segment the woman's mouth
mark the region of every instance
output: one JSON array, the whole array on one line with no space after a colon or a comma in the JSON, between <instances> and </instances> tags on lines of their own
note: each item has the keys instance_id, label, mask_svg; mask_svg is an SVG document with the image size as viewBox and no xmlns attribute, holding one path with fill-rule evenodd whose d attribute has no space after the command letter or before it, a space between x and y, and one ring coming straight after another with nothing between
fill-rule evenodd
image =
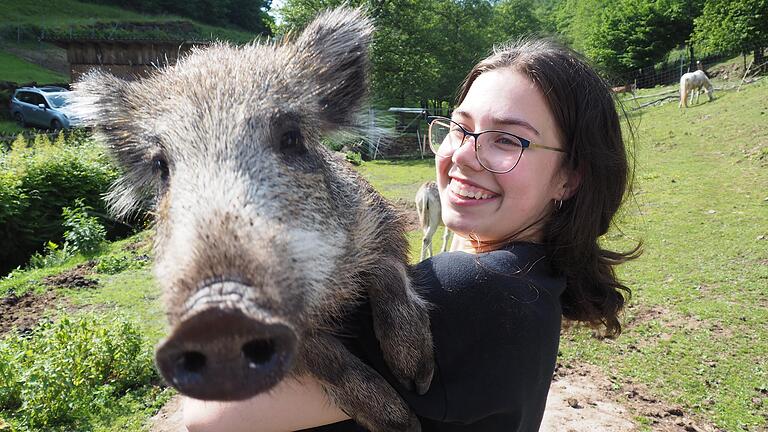
<instances>
[{"instance_id":1,"label":"woman's mouth","mask_svg":"<svg viewBox=\"0 0 768 432\"><path fill-rule=\"evenodd\" d=\"M469 200L485 200L495 198L498 194L483 188L465 183L455 179L451 179L449 186L450 191L459 198Z\"/></svg>"}]
</instances>

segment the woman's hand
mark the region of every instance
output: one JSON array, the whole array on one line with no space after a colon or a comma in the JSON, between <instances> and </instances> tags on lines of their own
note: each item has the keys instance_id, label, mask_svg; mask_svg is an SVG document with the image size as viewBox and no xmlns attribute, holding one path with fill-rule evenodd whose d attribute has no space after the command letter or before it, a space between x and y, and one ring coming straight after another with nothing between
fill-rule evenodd
<instances>
[{"instance_id":1,"label":"woman's hand","mask_svg":"<svg viewBox=\"0 0 768 432\"><path fill-rule=\"evenodd\" d=\"M209 402L187 398L183 398L183 414L184 422L189 432L289 432L334 423L349 419L347 415L333 404L318 381L311 377L306 376L295 379L286 379L270 391L247 400L235 402Z\"/></svg>"}]
</instances>

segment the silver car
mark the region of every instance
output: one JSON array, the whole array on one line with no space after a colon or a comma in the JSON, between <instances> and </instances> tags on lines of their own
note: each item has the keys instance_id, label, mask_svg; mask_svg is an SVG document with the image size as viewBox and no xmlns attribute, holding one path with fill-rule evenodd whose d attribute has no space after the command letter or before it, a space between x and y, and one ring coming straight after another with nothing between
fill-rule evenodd
<instances>
[{"instance_id":1,"label":"silver car","mask_svg":"<svg viewBox=\"0 0 768 432\"><path fill-rule=\"evenodd\" d=\"M15 91L10 103L11 115L20 126L24 127L28 125L52 129L65 129L77 126L77 122L67 113L67 105L69 101L69 90L59 87L22 87Z\"/></svg>"}]
</instances>

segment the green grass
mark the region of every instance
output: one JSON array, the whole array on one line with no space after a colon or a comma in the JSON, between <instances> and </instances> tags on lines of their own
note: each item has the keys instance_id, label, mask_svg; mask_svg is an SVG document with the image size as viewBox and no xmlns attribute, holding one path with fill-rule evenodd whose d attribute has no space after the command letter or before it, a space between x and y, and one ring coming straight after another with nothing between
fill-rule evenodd
<instances>
[{"instance_id":1,"label":"green grass","mask_svg":"<svg viewBox=\"0 0 768 432\"><path fill-rule=\"evenodd\" d=\"M676 103L650 109L635 117L638 130L636 197L626 207L620 234L618 230L609 235L606 244L625 248L639 238L645 242L644 256L619 270L635 292L627 318L642 317L626 327L624 335L613 344L593 340L586 331L576 331L564 340L562 352L566 359L594 363L623 382L629 379L646 384L660 399L681 405L727 430L760 430L766 426L767 404L757 407L752 401L768 383L768 303L765 298L768 275L768 82L763 81L736 92L721 92L713 103L702 103L686 110L679 110ZM665 312L651 321L644 317L650 308Z\"/></svg>"},{"instance_id":2,"label":"green grass","mask_svg":"<svg viewBox=\"0 0 768 432\"><path fill-rule=\"evenodd\" d=\"M35 81L39 83L59 83L68 81L68 77L57 73L26 61L12 54L6 52L0 51L0 81L10 81L20 83Z\"/></svg>"},{"instance_id":3,"label":"green grass","mask_svg":"<svg viewBox=\"0 0 768 432\"><path fill-rule=\"evenodd\" d=\"M236 42L246 42L254 39L255 34L239 30L218 27L197 23L187 18L171 15L148 15L112 6L88 3L71 0L55 0L51 1L37 0L17 0L3 6L3 23L0 27L13 30L19 26L34 26L53 31L66 31L70 28L77 28L106 22L113 23L130 22L159 23L173 21L188 21L194 23L200 38L214 38Z\"/></svg>"},{"instance_id":4,"label":"green grass","mask_svg":"<svg viewBox=\"0 0 768 432\"><path fill-rule=\"evenodd\" d=\"M768 305L765 294L768 285L768 79L734 92L719 92L717 100L680 111L676 102L632 113L637 132L635 195L623 208L618 227L606 236L605 245L625 250L641 239L646 247L643 257L619 268L619 274L634 291L625 315L624 334L613 342L597 340L585 329L568 330L563 336L561 350L562 362L584 362L599 366L618 388L630 382L644 384L653 397L670 404L679 404L687 414L712 423L725 430L765 431L768 402L760 393L768 388ZM156 288L147 267L111 275L99 275L100 289L65 292L75 305L122 310L140 322L148 336L156 341L166 328ZM410 204L420 183L435 177L432 160L365 162L359 169L387 198ZM105 422L102 431L137 430L154 410L125 399L125 407ZM79 256L62 268L23 272L9 280L0 281L0 295L11 288L42 289L38 279L87 259ZM101 256L119 254L129 242L146 241L146 234L107 246ZM413 259L419 258L420 233L408 233ZM630 414L649 431L652 419L644 413ZM753 398L764 398L761 406L752 403ZM442 239L435 235L435 252Z\"/></svg>"},{"instance_id":5,"label":"green grass","mask_svg":"<svg viewBox=\"0 0 768 432\"><path fill-rule=\"evenodd\" d=\"M24 129L18 126L18 125L15 121L7 120L0 118L0 136L9 135L16 135L24 131Z\"/></svg>"},{"instance_id":6,"label":"green grass","mask_svg":"<svg viewBox=\"0 0 768 432\"><path fill-rule=\"evenodd\" d=\"M398 201L406 203L412 203L419 186L425 181L435 179L434 158L424 158L426 159L396 161L380 160L365 162L357 170L387 198L393 201Z\"/></svg>"},{"instance_id":7,"label":"green grass","mask_svg":"<svg viewBox=\"0 0 768 432\"><path fill-rule=\"evenodd\" d=\"M26 0L17 0L3 5L6 24L12 25L23 24L32 24L46 26L56 26L72 24L90 24L106 20L123 21L161 21L168 20L168 16L148 16L135 12L106 5L102 5L71 0L52 0L48 1Z\"/></svg>"}]
</instances>

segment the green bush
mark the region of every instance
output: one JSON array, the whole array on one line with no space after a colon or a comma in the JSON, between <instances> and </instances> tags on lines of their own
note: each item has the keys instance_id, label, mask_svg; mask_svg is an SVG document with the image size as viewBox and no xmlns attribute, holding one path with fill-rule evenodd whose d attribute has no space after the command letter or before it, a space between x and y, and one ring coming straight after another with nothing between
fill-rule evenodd
<instances>
[{"instance_id":1,"label":"green bush","mask_svg":"<svg viewBox=\"0 0 768 432\"><path fill-rule=\"evenodd\" d=\"M347 151L349 152L346 152L345 159L352 164L356 166L357 166L361 165L363 161L362 160L361 154L358 152Z\"/></svg>"},{"instance_id":2,"label":"green bush","mask_svg":"<svg viewBox=\"0 0 768 432\"><path fill-rule=\"evenodd\" d=\"M122 252L102 257L94 268L96 272L104 274L116 274L129 269L136 269L145 268L149 263L149 257L143 256L147 259L142 259L139 257L123 252Z\"/></svg>"},{"instance_id":3,"label":"green bush","mask_svg":"<svg viewBox=\"0 0 768 432\"><path fill-rule=\"evenodd\" d=\"M69 246L66 242L61 246L53 242L47 242L47 243L43 252L36 252L30 257L27 268L34 269L58 266L61 265L74 255L74 251Z\"/></svg>"},{"instance_id":4,"label":"green bush","mask_svg":"<svg viewBox=\"0 0 768 432\"><path fill-rule=\"evenodd\" d=\"M66 207L62 208L63 226L68 229L64 234L65 244L80 252L91 252L97 249L100 244L106 239L106 231L95 216L89 216L87 212L92 209L85 205L82 198L78 198L75 202L74 208Z\"/></svg>"},{"instance_id":5,"label":"green bush","mask_svg":"<svg viewBox=\"0 0 768 432\"><path fill-rule=\"evenodd\" d=\"M53 242L48 241L43 252L36 252L29 258L28 268L43 268L61 265L78 252L90 253L96 250L101 243L105 241L106 231L96 217L90 216L86 213L91 208L84 204L82 199L76 199L74 207L63 207L62 214L64 220L63 225L67 230L64 234L64 242L61 246Z\"/></svg>"},{"instance_id":6,"label":"green bush","mask_svg":"<svg viewBox=\"0 0 768 432\"><path fill-rule=\"evenodd\" d=\"M113 402L129 390L147 386L157 378L152 362L151 346L136 326L123 318L111 316L82 316L65 316L55 323L47 322L36 327L29 336L13 333L0 340L0 414L18 425L23 430L69 430L90 422Z\"/></svg>"},{"instance_id":7,"label":"green bush","mask_svg":"<svg viewBox=\"0 0 768 432\"><path fill-rule=\"evenodd\" d=\"M343 149L344 143L339 141L330 139L329 138L325 138L322 140L322 144L333 151L338 152L339 152Z\"/></svg>"},{"instance_id":8,"label":"green bush","mask_svg":"<svg viewBox=\"0 0 768 432\"><path fill-rule=\"evenodd\" d=\"M0 274L25 263L33 253L40 250L49 242L62 243L66 229L62 212L63 207L73 206L79 197L84 205L91 208L94 214L100 215L100 223L114 228L114 224L103 216L107 213L102 196L117 177L118 172L98 145L89 139L84 139L82 135L72 134L64 138L57 138L54 142L40 134L31 147L22 136L14 142L10 151L0 153Z\"/></svg>"}]
</instances>

